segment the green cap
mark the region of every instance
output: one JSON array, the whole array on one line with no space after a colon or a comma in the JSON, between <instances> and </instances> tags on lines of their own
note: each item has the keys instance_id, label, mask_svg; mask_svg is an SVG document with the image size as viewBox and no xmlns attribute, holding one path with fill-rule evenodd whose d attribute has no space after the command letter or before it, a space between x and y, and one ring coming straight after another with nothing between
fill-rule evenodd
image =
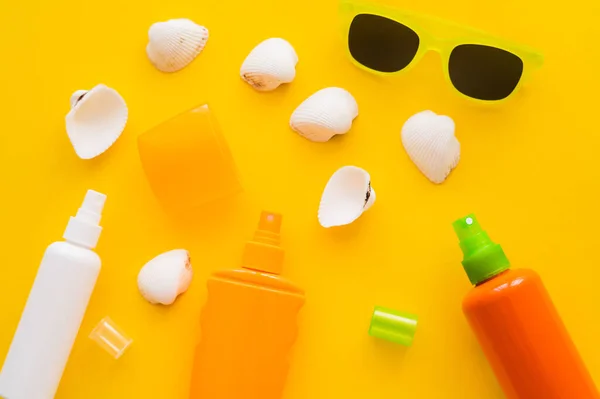
<instances>
[{"instance_id":1,"label":"green cap","mask_svg":"<svg viewBox=\"0 0 600 399\"><path fill-rule=\"evenodd\" d=\"M390 341L407 346L411 345L415 335L418 317L415 315L382 307L375 307L372 317L370 326L369 333L372 336Z\"/></svg>"},{"instance_id":2,"label":"green cap","mask_svg":"<svg viewBox=\"0 0 600 399\"><path fill-rule=\"evenodd\" d=\"M510 263L499 244L494 243L482 229L474 215L472 214L455 221L453 224L454 229L460 241L460 246L464 256L462 264L472 284L476 285L506 270L510 267Z\"/></svg>"}]
</instances>

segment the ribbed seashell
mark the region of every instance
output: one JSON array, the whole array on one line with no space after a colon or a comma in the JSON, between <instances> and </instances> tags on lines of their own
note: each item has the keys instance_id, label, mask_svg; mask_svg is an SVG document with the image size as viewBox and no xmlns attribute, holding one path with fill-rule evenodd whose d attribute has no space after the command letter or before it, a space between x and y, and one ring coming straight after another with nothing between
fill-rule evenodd
<instances>
[{"instance_id":1,"label":"ribbed seashell","mask_svg":"<svg viewBox=\"0 0 600 399\"><path fill-rule=\"evenodd\" d=\"M292 129L304 137L315 142L326 142L335 135L347 133L351 129L353 120L358 116L358 106L356 101L352 95L344 89L336 87L330 87L318 91L309 97L300 104L292 114L290 120L290 125Z\"/></svg>"},{"instance_id":2,"label":"ribbed seashell","mask_svg":"<svg viewBox=\"0 0 600 399\"><path fill-rule=\"evenodd\" d=\"M158 22L152 25L149 30L149 42L146 48L147 56L155 67L162 72L175 72L181 70L193 61L200 52L204 49L209 37L209 31L205 28L188 19L173 19L163 22Z\"/></svg>"},{"instance_id":3,"label":"ribbed seashell","mask_svg":"<svg viewBox=\"0 0 600 399\"><path fill-rule=\"evenodd\" d=\"M270 38L257 45L249 54L244 61L241 67L240 72L241 78L258 91L270 91L275 89L284 83L289 83L294 80L296 73L295 67L298 61L298 57L294 49L290 43L283 39L279 38Z\"/></svg>"},{"instance_id":4,"label":"ribbed seashell","mask_svg":"<svg viewBox=\"0 0 600 399\"><path fill-rule=\"evenodd\" d=\"M140 271L138 278L138 287L142 296L151 303L156 304L170 305L175 301L178 296L187 290L190 285L193 274L190 257L188 251L181 249L176 249L161 254L149 261Z\"/></svg>"},{"instance_id":5,"label":"ribbed seashell","mask_svg":"<svg viewBox=\"0 0 600 399\"><path fill-rule=\"evenodd\" d=\"M124 100L117 91L102 84L100 84L90 90L78 90L70 98L71 109L66 117L66 131L77 155L83 159L91 159L105 152L118 139L125 128L128 118L128 109Z\"/></svg>"},{"instance_id":6,"label":"ribbed seashell","mask_svg":"<svg viewBox=\"0 0 600 399\"><path fill-rule=\"evenodd\" d=\"M318 213L318 219L320 224L326 228L350 224L361 216L363 212L369 209L375 201L376 197L375 192L371 186L370 177L369 173L363 169L355 166L344 166L336 171L329 180L322 195Z\"/></svg>"},{"instance_id":7,"label":"ribbed seashell","mask_svg":"<svg viewBox=\"0 0 600 399\"><path fill-rule=\"evenodd\" d=\"M455 123L449 116L438 115L428 110L416 114L409 118L402 128L401 137L403 145L410 158L420 171L433 183L440 184L444 182L452 170L457 166L460 159L460 144L455 136Z\"/></svg>"}]
</instances>

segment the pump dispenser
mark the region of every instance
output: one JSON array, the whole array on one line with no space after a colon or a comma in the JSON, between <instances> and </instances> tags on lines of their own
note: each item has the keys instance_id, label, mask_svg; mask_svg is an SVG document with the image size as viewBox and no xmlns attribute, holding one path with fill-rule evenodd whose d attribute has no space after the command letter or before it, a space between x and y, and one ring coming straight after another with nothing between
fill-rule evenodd
<instances>
[{"instance_id":1,"label":"pump dispenser","mask_svg":"<svg viewBox=\"0 0 600 399\"><path fill-rule=\"evenodd\" d=\"M63 236L65 241L55 242L48 247L44 255L0 375L0 397L10 399L53 399L56 392L98 276L101 265L100 257L91 250L96 246L102 229L99 225L100 219L106 196L89 189L81 207L75 217L71 217Z\"/></svg>"},{"instance_id":2,"label":"pump dispenser","mask_svg":"<svg viewBox=\"0 0 600 399\"><path fill-rule=\"evenodd\" d=\"M201 338L196 351L191 380L190 399L278 399L282 397L289 366L289 355L297 334L297 315L304 303L304 291L280 276L283 264L284 252L280 245L281 215L263 211L254 238L246 244L240 269L216 272L208 280L208 298L201 317Z\"/></svg>"},{"instance_id":3,"label":"pump dispenser","mask_svg":"<svg viewBox=\"0 0 600 399\"><path fill-rule=\"evenodd\" d=\"M282 216L278 214L263 212L260 219L258 228L254 236L253 240L247 242L244 251L242 259L242 265L244 268L261 271L274 274L281 274L282 270L284 255L284 251L280 246L280 232L282 221Z\"/></svg>"},{"instance_id":4,"label":"pump dispenser","mask_svg":"<svg viewBox=\"0 0 600 399\"><path fill-rule=\"evenodd\" d=\"M493 242L485 231L481 228L474 215L469 215L456 221L453 226L459 239L464 258L462 263L469 279L475 287L463 299L463 310L505 394L508 399L600 399L599 393L538 274L530 269L510 269L510 264L501 247Z\"/></svg>"},{"instance_id":5,"label":"pump dispenser","mask_svg":"<svg viewBox=\"0 0 600 399\"><path fill-rule=\"evenodd\" d=\"M469 279L473 285L478 284L495 275L509 268L510 264L500 245L493 242L485 231L484 232L473 214L456 221L453 225L455 231L460 241L460 247L463 251L464 257L462 264Z\"/></svg>"},{"instance_id":6,"label":"pump dispenser","mask_svg":"<svg viewBox=\"0 0 600 399\"><path fill-rule=\"evenodd\" d=\"M63 235L64 239L75 244L78 244L91 249L95 248L98 242L102 229L100 225L101 215L106 199L105 195L92 190L88 190L82 205L75 216L70 218L70 220Z\"/></svg>"}]
</instances>

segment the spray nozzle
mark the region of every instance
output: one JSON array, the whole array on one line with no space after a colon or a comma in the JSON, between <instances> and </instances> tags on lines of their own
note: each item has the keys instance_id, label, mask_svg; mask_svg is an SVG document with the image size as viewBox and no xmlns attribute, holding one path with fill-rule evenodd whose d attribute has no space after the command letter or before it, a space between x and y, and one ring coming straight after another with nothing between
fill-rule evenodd
<instances>
[{"instance_id":1,"label":"spray nozzle","mask_svg":"<svg viewBox=\"0 0 600 399\"><path fill-rule=\"evenodd\" d=\"M472 214L457 220L453 223L453 227L460 241L460 246L464 256L462 263L469 278L473 284L478 284L509 268L510 264L503 251L500 245L493 242L485 231L481 227L475 216Z\"/></svg>"},{"instance_id":2,"label":"spray nozzle","mask_svg":"<svg viewBox=\"0 0 600 399\"><path fill-rule=\"evenodd\" d=\"M81 208L85 209L98 214L101 214L106 200L106 195L92 190L88 190L85 197Z\"/></svg>"},{"instance_id":3,"label":"spray nozzle","mask_svg":"<svg viewBox=\"0 0 600 399\"><path fill-rule=\"evenodd\" d=\"M104 205L107 197L103 194L92 190L88 190L86 194L83 202L77 213L76 218L84 221L88 223L98 225L100 221Z\"/></svg>"},{"instance_id":4,"label":"spray nozzle","mask_svg":"<svg viewBox=\"0 0 600 399\"><path fill-rule=\"evenodd\" d=\"M63 236L68 241L90 248L95 248L102 229L99 224L106 199L106 195L92 190L88 190L81 206L78 210L76 216L71 218Z\"/></svg>"},{"instance_id":5,"label":"spray nozzle","mask_svg":"<svg viewBox=\"0 0 600 399\"><path fill-rule=\"evenodd\" d=\"M263 211L260 217L258 229L261 230L277 234L281 233L280 232L282 221L282 216L279 214L268 212Z\"/></svg>"},{"instance_id":6,"label":"spray nozzle","mask_svg":"<svg viewBox=\"0 0 600 399\"><path fill-rule=\"evenodd\" d=\"M460 241L462 241L483 232L479 223L475 217L475 215L471 214L454 222L453 225L455 231Z\"/></svg>"},{"instance_id":7,"label":"spray nozzle","mask_svg":"<svg viewBox=\"0 0 600 399\"><path fill-rule=\"evenodd\" d=\"M280 232L282 221L282 215L275 213L263 211L260 217L258 227L252 240L247 243L244 252L242 266L246 268L276 274L281 273L283 261L284 252L280 245Z\"/></svg>"}]
</instances>

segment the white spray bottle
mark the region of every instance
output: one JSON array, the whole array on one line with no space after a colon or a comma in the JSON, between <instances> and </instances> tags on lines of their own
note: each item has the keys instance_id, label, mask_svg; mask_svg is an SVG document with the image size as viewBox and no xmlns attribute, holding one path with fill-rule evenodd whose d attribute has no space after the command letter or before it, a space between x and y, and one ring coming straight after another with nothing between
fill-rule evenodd
<instances>
[{"instance_id":1,"label":"white spray bottle","mask_svg":"<svg viewBox=\"0 0 600 399\"><path fill-rule=\"evenodd\" d=\"M64 241L52 243L46 250L0 375L0 397L8 399L53 399L56 392L98 276L101 265L100 257L92 250L96 246L102 229L99 224L106 197L104 194L89 190L76 216L71 218L63 235Z\"/></svg>"}]
</instances>

